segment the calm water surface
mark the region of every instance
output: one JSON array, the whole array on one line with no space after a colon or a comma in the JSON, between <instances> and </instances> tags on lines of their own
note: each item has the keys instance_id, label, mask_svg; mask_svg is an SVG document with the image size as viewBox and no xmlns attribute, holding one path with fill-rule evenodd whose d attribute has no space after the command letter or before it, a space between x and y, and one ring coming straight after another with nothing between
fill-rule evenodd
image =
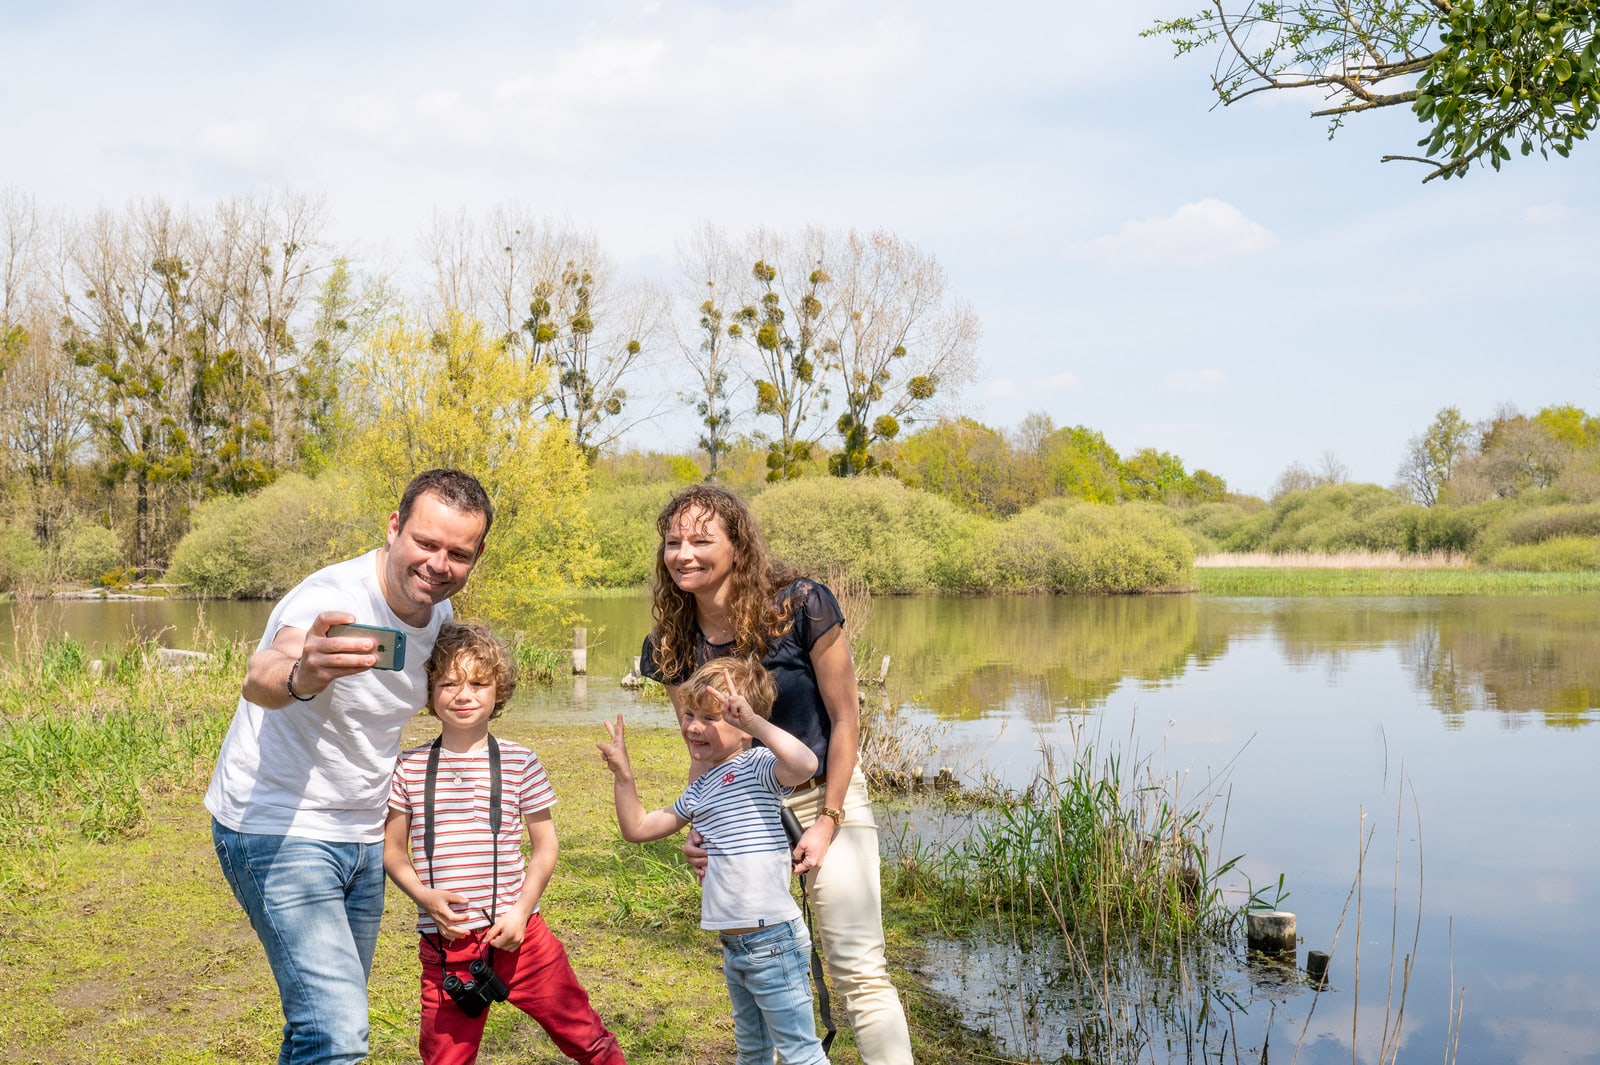
<instances>
[{"instance_id":1,"label":"calm water surface","mask_svg":"<svg viewBox=\"0 0 1600 1065\"><path fill-rule=\"evenodd\" d=\"M1220 796L1210 809L1224 857L1244 854L1241 871L1260 887L1284 873L1305 951L1333 950L1330 989L1318 997L1273 973L1237 965L1221 977L1233 1014L1213 1018L1203 1047L1167 1046L1158 1035L1139 1060L1234 1059L1257 1061L1264 1041L1271 1061L1344 1062L1379 1060L1393 956L1397 991L1405 955L1415 954L1399 1043L1401 1061L1450 1061L1451 1008L1460 1006L1459 1063L1600 1062L1600 998L1593 981L1600 857L1591 771L1600 757L1600 600L1590 597L1275 600L1154 597L1141 599L878 599L861 641L864 650L894 656L886 697L914 721L940 726L940 749L929 758L975 780L987 773L1021 785L1039 770L1042 749L1070 751L1074 730L1180 784L1183 799ZM1042 990L1059 967L968 944L935 946L936 963L926 975L1008 1042L1011 1053L1049 1058L1082 1045L1077 1020ZM649 621L643 596L588 600L590 676L520 697L514 712L546 720L597 722L619 710L642 723L671 721L666 710L618 687ZM65 628L92 645L118 644L134 633L189 647L195 604L55 604L33 609L21 625L28 632ZM271 604L206 604L205 621L219 633L257 634ZM1360 841L1368 836L1358 936L1354 901ZM14 640L13 607L0 604L0 652ZM1027 1001L1045 1006L1031 1021L1018 1008Z\"/></svg>"}]
</instances>

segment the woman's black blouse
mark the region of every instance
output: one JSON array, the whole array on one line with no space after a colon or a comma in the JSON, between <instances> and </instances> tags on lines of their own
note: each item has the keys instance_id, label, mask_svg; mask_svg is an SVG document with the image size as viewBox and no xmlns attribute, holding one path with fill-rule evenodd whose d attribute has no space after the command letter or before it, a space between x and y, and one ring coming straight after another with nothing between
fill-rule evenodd
<instances>
[{"instance_id":1,"label":"woman's black blouse","mask_svg":"<svg viewBox=\"0 0 1600 1065\"><path fill-rule=\"evenodd\" d=\"M798 578L779 594L778 599L790 603L791 624L769 646L762 662L773 675L777 690L771 721L802 741L817 755L820 774L825 766L832 725L820 693L809 653L819 639L844 620L837 599L826 586L806 578ZM670 677L662 676L655 662L655 643L653 633L645 638L641 653L641 675L668 685L682 684L689 675ZM695 665L733 654L734 643L715 644L708 641L696 627Z\"/></svg>"}]
</instances>

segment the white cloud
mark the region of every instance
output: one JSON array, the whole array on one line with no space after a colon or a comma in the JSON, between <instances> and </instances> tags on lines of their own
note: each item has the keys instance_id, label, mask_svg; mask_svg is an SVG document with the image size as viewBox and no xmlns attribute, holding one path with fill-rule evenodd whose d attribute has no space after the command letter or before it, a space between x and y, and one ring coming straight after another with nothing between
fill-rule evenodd
<instances>
[{"instance_id":1,"label":"white cloud","mask_svg":"<svg viewBox=\"0 0 1600 1065\"><path fill-rule=\"evenodd\" d=\"M1232 205L1214 198L1180 206L1172 215L1125 221L1115 235L1105 235L1069 245L1068 255L1121 268L1141 266L1199 266L1263 251L1277 244L1276 234L1250 219Z\"/></svg>"},{"instance_id":2,"label":"white cloud","mask_svg":"<svg viewBox=\"0 0 1600 1065\"><path fill-rule=\"evenodd\" d=\"M1200 370L1185 370L1168 375L1165 381L1168 388L1177 392L1196 394L1214 394L1220 392L1226 384L1226 375L1220 370L1213 367Z\"/></svg>"},{"instance_id":3,"label":"white cloud","mask_svg":"<svg viewBox=\"0 0 1600 1065\"><path fill-rule=\"evenodd\" d=\"M237 166L253 166L270 160L275 151L274 140L266 124L256 119L213 122L202 130L199 137L199 146L205 155L221 162Z\"/></svg>"},{"instance_id":4,"label":"white cloud","mask_svg":"<svg viewBox=\"0 0 1600 1065\"><path fill-rule=\"evenodd\" d=\"M1031 379L1022 383L1010 377L992 378L985 391L986 398L1002 400L1016 400L1069 391L1076 388L1080 381L1073 372L1065 371L1047 377Z\"/></svg>"},{"instance_id":5,"label":"white cloud","mask_svg":"<svg viewBox=\"0 0 1600 1065\"><path fill-rule=\"evenodd\" d=\"M434 90L420 95L417 99L416 106L417 114L424 118L449 118L456 114L461 104L462 97L460 92L455 90Z\"/></svg>"},{"instance_id":6,"label":"white cloud","mask_svg":"<svg viewBox=\"0 0 1600 1065\"><path fill-rule=\"evenodd\" d=\"M1564 204L1549 202L1528 207L1523 210L1522 215L1524 221L1531 225L1539 226L1559 224L1574 218L1574 212Z\"/></svg>"}]
</instances>

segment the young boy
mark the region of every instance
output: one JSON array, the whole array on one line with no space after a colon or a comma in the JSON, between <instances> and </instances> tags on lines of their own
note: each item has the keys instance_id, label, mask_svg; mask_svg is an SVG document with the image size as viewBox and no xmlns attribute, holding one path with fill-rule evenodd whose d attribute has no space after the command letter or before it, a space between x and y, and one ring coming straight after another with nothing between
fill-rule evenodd
<instances>
[{"instance_id":1,"label":"young boy","mask_svg":"<svg viewBox=\"0 0 1600 1065\"><path fill-rule=\"evenodd\" d=\"M488 728L515 690L515 670L507 650L484 625L451 622L442 627L426 667L430 712L441 720L438 740L401 753L394 773L385 832L384 870L417 904L422 970L420 1051L425 1065L471 1065L476 1059L491 1001L508 1001L534 1018L569 1059L597 1065L626 1065L615 1038L590 1005L561 944L539 915L539 900L553 872L559 848L550 810L555 798L539 759L524 746L492 737ZM525 865L520 852L524 826L532 847Z\"/></svg>"},{"instance_id":2,"label":"young boy","mask_svg":"<svg viewBox=\"0 0 1600 1065\"><path fill-rule=\"evenodd\" d=\"M668 837L692 822L703 837L709 860L702 886L702 927L719 931L724 953L724 972L733 1008L738 1065L770 1065L775 1051L786 1065L822 1065L827 1059L816 1033L808 974L810 939L788 886L794 863L780 817L780 798L815 774L818 760L807 746L768 720L775 691L770 675L758 661L723 657L700 668L683 684L683 733L697 761L712 766L690 783L672 807L646 813L639 798L625 744L622 715L606 727L611 742L596 744L614 776L614 799L621 834L632 843ZM765 746L745 749L746 734Z\"/></svg>"}]
</instances>

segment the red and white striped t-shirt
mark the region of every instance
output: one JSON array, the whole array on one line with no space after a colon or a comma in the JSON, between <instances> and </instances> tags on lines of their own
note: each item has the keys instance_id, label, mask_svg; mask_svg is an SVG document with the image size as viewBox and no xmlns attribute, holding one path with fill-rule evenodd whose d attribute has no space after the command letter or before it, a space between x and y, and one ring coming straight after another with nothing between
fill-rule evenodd
<instances>
[{"instance_id":1,"label":"red and white striped t-shirt","mask_svg":"<svg viewBox=\"0 0 1600 1065\"><path fill-rule=\"evenodd\" d=\"M551 807L557 800L535 753L517 743L501 740L502 822L498 838L498 873L495 877L489 817L491 778L488 749L462 754L441 748L434 797L435 832L433 861L431 869L424 848L426 773L431 743L400 753L391 783L390 808L410 815L410 842L412 862L423 883L461 893L471 901L455 907L468 915L467 929L488 928L491 882L498 886L495 915L503 915L517 900L525 878L522 848L524 816ZM431 917L419 910L418 931L431 934L437 930Z\"/></svg>"}]
</instances>

